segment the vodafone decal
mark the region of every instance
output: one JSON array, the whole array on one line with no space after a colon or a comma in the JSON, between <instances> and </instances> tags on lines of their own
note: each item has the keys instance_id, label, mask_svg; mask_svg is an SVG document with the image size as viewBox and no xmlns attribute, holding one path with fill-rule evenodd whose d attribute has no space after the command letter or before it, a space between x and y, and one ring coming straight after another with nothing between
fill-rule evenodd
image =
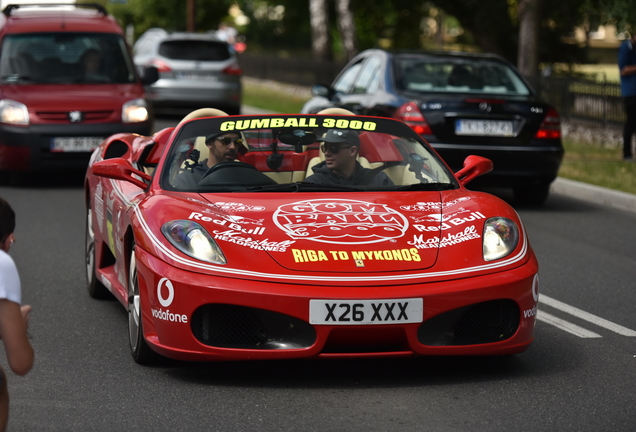
<instances>
[{"instance_id":1,"label":"vodafone decal","mask_svg":"<svg viewBox=\"0 0 636 432\"><path fill-rule=\"evenodd\" d=\"M166 278L162 278L158 283L156 292L157 298L162 307L166 308L170 306L174 299L174 288L172 282ZM151 308L151 312L153 317L160 320L172 322L188 323L188 318L186 314L171 313L169 309L165 310Z\"/></svg>"}]
</instances>

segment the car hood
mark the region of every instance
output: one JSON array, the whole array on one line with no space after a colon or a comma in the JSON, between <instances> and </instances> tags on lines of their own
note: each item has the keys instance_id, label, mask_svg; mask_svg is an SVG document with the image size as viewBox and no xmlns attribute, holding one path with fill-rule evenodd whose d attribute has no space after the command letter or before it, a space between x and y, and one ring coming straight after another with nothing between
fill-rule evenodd
<instances>
[{"instance_id":1,"label":"car hood","mask_svg":"<svg viewBox=\"0 0 636 432\"><path fill-rule=\"evenodd\" d=\"M436 240L440 233L443 217L440 213L442 195L438 192L404 192L388 197L386 193L372 193L356 194L356 198L345 198L335 194L317 193L306 195L272 193L252 195L242 194L190 194L177 202L152 204L161 210L155 213L156 229L167 222L175 220L189 220L199 223L217 243L227 258L227 267L247 266L252 270L273 272L273 261L289 271L312 272L349 273L410 271L426 269L435 265L439 248Z\"/></svg>"},{"instance_id":2,"label":"car hood","mask_svg":"<svg viewBox=\"0 0 636 432\"><path fill-rule=\"evenodd\" d=\"M458 189L454 191L338 194L314 193L305 195L284 193L250 194L202 194L162 192L143 199L135 205L138 244L175 266L187 268L191 271L241 278L318 283L325 280L377 285L389 281L436 280L491 273L520 265L528 259L529 245L516 211L499 199L489 194ZM163 224L177 220L193 221L201 225L221 248L227 260L225 265L208 264L183 255L167 241L161 231ZM482 235L486 219L496 216L511 219L520 229L520 242L511 255L501 260L485 262L482 253Z\"/></svg>"},{"instance_id":3,"label":"car hood","mask_svg":"<svg viewBox=\"0 0 636 432\"><path fill-rule=\"evenodd\" d=\"M10 99L25 104L31 112L44 111L61 111L78 110L83 111L113 109L119 110L124 102L144 96L139 87L133 84L92 84L68 85L2 85L1 96L5 99Z\"/></svg>"}]
</instances>

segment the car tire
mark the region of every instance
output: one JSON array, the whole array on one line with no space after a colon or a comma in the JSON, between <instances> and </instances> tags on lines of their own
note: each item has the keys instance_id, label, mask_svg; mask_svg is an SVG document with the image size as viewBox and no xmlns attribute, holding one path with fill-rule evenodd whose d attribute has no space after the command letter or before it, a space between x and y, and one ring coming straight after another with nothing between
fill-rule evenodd
<instances>
[{"instance_id":1,"label":"car tire","mask_svg":"<svg viewBox=\"0 0 636 432\"><path fill-rule=\"evenodd\" d=\"M93 298L98 299L104 299L111 298L112 295L105 285L100 282L96 274L96 250L95 237L92 222L92 211L90 207L87 210L85 240L85 261L86 267L87 287L89 295Z\"/></svg>"},{"instance_id":2,"label":"car tire","mask_svg":"<svg viewBox=\"0 0 636 432\"><path fill-rule=\"evenodd\" d=\"M129 344L132 356L135 362L139 364L153 364L160 356L152 350L147 343L144 337L141 303L141 298L139 288L135 251L135 246L133 242L131 250L129 265L128 296L128 316L129 338Z\"/></svg>"},{"instance_id":3,"label":"car tire","mask_svg":"<svg viewBox=\"0 0 636 432\"><path fill-rule=\"evenodd\" d=\"M543 205L549 196L550 188L550 183L546 182L542 182L536 185L516 186L513 190L515 200L518 204L526 206L539 206Z\"/></svg>"}]
</instances>

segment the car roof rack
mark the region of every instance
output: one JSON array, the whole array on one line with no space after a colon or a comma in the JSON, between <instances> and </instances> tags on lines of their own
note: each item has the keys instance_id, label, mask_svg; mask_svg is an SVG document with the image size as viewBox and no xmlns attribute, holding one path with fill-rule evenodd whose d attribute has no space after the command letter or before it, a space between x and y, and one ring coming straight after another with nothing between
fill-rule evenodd
<instances>
[{"instance_id":1,"label":"car roof rack","mask_svg":"<svg viewBox=\"0 0 636 432\"><path fill-rule=\"evenodd\" d=\"M100 14L104 15L108 14L106 10L102 5L94 3L39 3L37 4L10 4L5 7L2 12L7 17L11 16L12 12L18 9L34 7L51 7L68 6L72 6L78 8L91 8L97 10Z\"/></svg>"}]
</instances>

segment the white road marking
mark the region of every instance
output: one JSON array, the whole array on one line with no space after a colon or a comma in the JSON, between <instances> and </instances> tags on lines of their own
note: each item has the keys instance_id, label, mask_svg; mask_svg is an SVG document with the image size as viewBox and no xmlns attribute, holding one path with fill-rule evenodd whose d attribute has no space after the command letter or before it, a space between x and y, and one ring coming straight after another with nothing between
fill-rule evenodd
<instances>
[{"instance_id":1,"label":"white road marking","mask_svg":"<svg viewBox=\"0 0 636 432\"><path fill-rule=\"evenodd\" d=\"M540 294L539 301L542 303L586 321L624 336L631 337L636 337L636 331L630 329L614 323L572 306L542 294Z\"/></svg>"},{"instance_id":2,"label":"white road marking","mask_svg":"<svg viewBox=\"0 0 636 432\"><path fill-rule=\"evenodd\" d=\"M579 337L584 338L601 338L601 335L588 330L584 328L554 316L545 312L541 310L537 310L537 320L548 323L560 329Z\"/></svg>"}]
</instances>

